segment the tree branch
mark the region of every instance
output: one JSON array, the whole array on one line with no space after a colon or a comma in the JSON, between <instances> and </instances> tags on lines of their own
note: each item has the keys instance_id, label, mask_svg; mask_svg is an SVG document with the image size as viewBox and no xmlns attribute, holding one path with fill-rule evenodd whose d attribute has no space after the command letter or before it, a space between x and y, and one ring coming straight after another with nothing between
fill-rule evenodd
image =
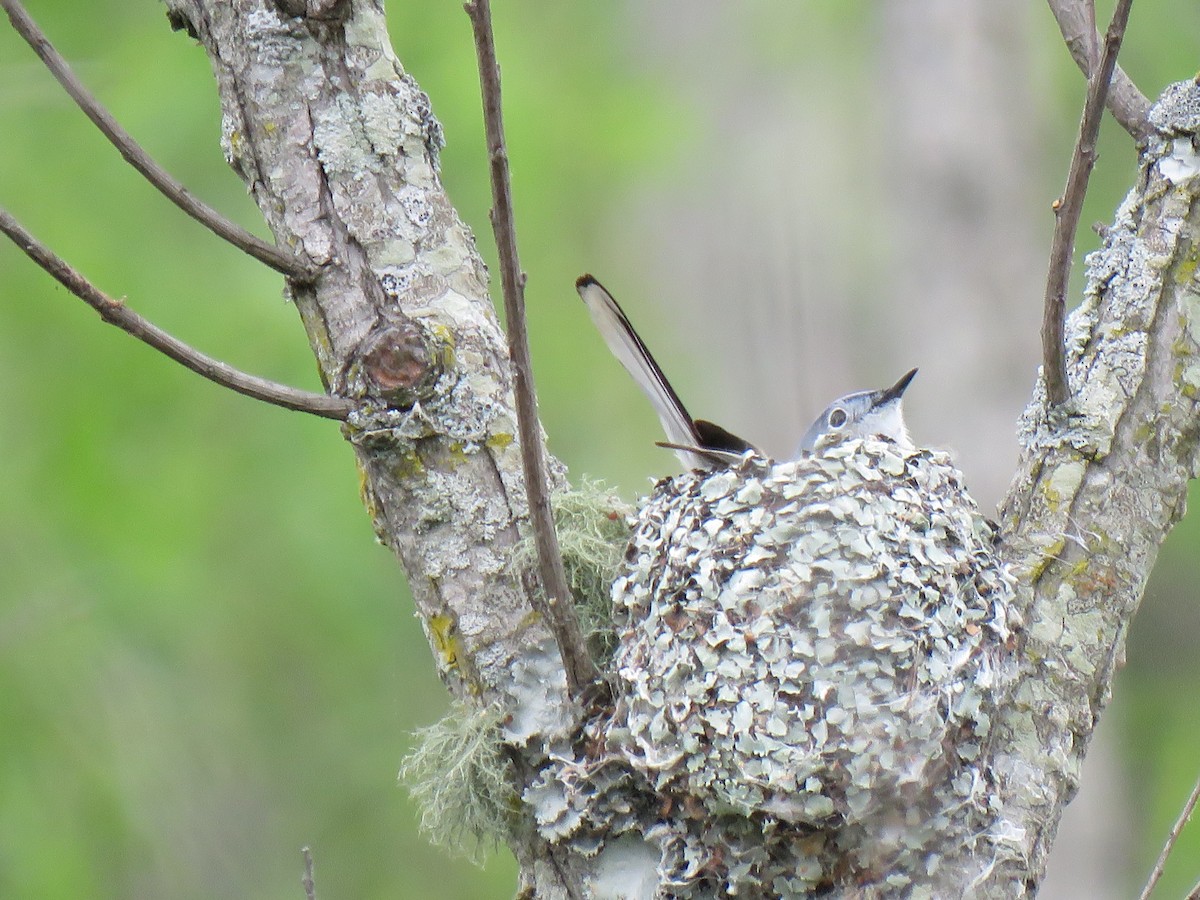
<instances>
[{"instance_id":1,"label":"tree branch","mask_svg":"<svg viewBox=\"0 0 1200 900\"><path fill-rule=\"evenodd\" d=\"M313 855L310 846L306 846L301 849L304 865L304 873L302 877L302 884L305 894L306 900L316 900L316 894Z\"/></svg>"},{"instance_id":2,"label":"tree branch","mask_svg":"<svg viewBox=\"0 0 1200 900\"><path fill-rule=\"evenodd\" d=\"M203 377L244 395L286 408L343 421L354 407L348 400L299 390L245 373L207 355L180 341L131 310L121 301L113 299L96 287L22 227L6 210L0 209L0 229L30 258L71 292L94 308L105 322L114 325Z\"/></svg>"},{"instance_id":3,"label":"tree branch","mask_svg":"<svg viewBox=\"0 0 1200 900\"><path fill-rule=\"evenodd\" d=\"M1124 657L1125 639L1163 539L1184 513L1188 484L1200 465L1200 308L1195 304L1194 251L1200 230L1200 179L1194 158L1186 153L1200 125L1200 87L1190 80L1169 85L1150 112L1155 129L1142 149L1134 184L1088 266L1083 302L1067 320L1065 348L1075 390L1070 420L1052 414L1047 398L1037 391L1019 427L1022 457L1000 515L1002 555L1028 592L1020 681L998 720L993 767L1005 786L1001 819L1006 825L1013 858L999 863L979 896L1020 897L1038 881L1064 805L1076 792L1084 754Z\"/></svg>"},{"instance_id":4,"label":"tree branch","mask_svg":"<svg viewBox=\"0 0 1200 900\"><path fill-rule=\"evenodd\" d=\"M18 0L0 0L14 28L30 46L84 113L116 148L128 163L175 205L221 238L284 275L299 281L312 281L317 270L288 253L267 243L226 218L194 196L147 154L143 148L119 125L111 115L86 89Z\"/></svg>"},{"instance_id":5,"label":"tree branch","mask_svg":"<svg viewBox=\"0 0 1200 900\"><path fill-rule=\"evenodd\" d=\"M166 0L169 14L209 55L221 101L223 129L239 138L228 143L230 165L248 183L278 246L304 248L324 263L320 278L290 291L326 384L346 383L346 395L365 398L343 427L362 472L362 494L377 535L400 559L440 677L452 692L475 707L497 707L504 715L503 736L517 765L518 794L541 772L545 744L569 733L579 718L549 618L531 609L527 570L512 561L529 530L526 490L509 352L487 292L487 274L472 234L457 215L440 181L441 129L428 99L394 54L379 0L346 0L335 25L282 13L279 0ZM429 391L405 404L371 389L371 355L399 319L404 333L425 337ZM538 896L569 896L581 879L572 860L555 860L523 808L502 810L505 828L520 819L512 844L526 883L536 884ZM547 455L551 486L565 484L564 469Z\"/></svg>"},{"instance_id":6,"label":"tree branch","mask_svg":"<svg viewBox=\"0 0 1200 900\"><path fill-rule=\"evenodd\" d=\"M515 375L515 394L524 474L545 599L538 603L558 643L573 698L598 679L598 672L588 652L575 611L563 565L550 503L527 333L523 290L525 281L518 256L509 171L502 117L500 73L495 51L489 0L475 0L464 5L472 23L479 69L493 197L491 219L498 249L510 355Z\"/></svg>"},{"instance_id":7,"label":"tree branch","mask_svg":"<svg viewBox=\"0 0 1200 900\"><path fill-rule=\"evenodd\" d=\"M1127 23L1132 0L1119 0L1106 34L1103 51L1097 64L1091 71L1078 138L1075 146L1063 195L1054 205L1056 220L1052 241L1045 297L1042 332L1043 352L1043 375L1050 405L1062 405L1068 397L1063 340L1066 295L1072 266L1076 233L1089 178L1096 159L1095 148L1106 97Z\"/></svg>"},{"instance_id":8,"label":"tree branch","mask_svg":"<svg viewBox=\"0 0 1200 900\"><path fill-rule=\"evenodd\" d=\"M1070 54L1086 77L1090 77L1099 61L1099 37L1096 31L1094 0L1048 0L1048 4L1056 20ZM1150 102L1118 65L1114 70L1106 101L1107 107L1117 122L1137 141L1143 140L1151 130L1148 121Z\"/></svg>"},{"instance_id":9,"label":"tree branch","mask_svg":"<svg viewBox=\"0 0 1200 900\"><path fill-rule=\"evenodd\" d=\"M1139 896L1138 900L1149 900L1154 888L1165 870L1165 866L1178 838L1191 816L1200 798L1200 779L1198 779L1179 816L1170 831L1164 846L1148 878L1147 882Z\"/></svg>"}]
</instances>

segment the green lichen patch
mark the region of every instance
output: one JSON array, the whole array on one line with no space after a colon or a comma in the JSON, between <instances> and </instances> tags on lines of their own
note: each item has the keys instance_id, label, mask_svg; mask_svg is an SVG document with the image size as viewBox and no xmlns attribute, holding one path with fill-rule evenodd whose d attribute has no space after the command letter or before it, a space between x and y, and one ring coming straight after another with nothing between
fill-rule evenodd
<instances>
[{"instance_id":1,"label":"green lichen patch","mask_svg":"<svg viewBox=\"0 0 1200 900\"><path fill-rule=\"evenodd\" d=\"M579 487L557 493L552 499L558 537L565 570L584 632L592 652L598 659L608 659L613 646L611 587L623 558L631 534L628 518L632 509L603 484L585 478ZM527 537L517 546L513 562L520 568L531 571L537 567L536 547L531 537Z\"/></svg>"}]
</instances>

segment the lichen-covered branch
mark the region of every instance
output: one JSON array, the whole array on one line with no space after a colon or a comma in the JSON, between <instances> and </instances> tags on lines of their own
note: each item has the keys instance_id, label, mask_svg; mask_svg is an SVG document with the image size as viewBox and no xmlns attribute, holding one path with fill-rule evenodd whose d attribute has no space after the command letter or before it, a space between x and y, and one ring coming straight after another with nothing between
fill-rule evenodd
<instances>
[{"instance_id":1,"label":"lichen-covered branch","mask_svg":"<svg viewBox=\"0 0 1200 900\"><path fill-rule=\"evenodd\" d=\"M1030 590L1023 678L1002 718L996 767L1009 786L1002 814L1008 822L1014 855L991 872L987 896L1016 897L1039 878L1064 805L1076 792L1083 755L1124 653L1125 637L1161 543L1184 510L1187 485L1200 463L1200 284L1197 277L1200 242L1200 161L1196 137L1200 126L1200 87L1190 81L1171 85L1150 113L1155 132L1141 156L1135 187L1123 203L1101 249L1088 258L1086 298L1067 323L1067 373L1076 403L1071 416L1049 408L1040 382L1022 423L1023 458L1001 513L1005 555Z\"/></svg>"},{"instance_id":2,"label":"lichen-covered branch","mask_svg":"<svg viewBox=\"0 0 1200 900\"><path fill-rule=\"evenodd\" d=\"M510 562L528 517L506 345L488 298L486 273L469 230L459 219L442 188L437 165L442 136L426 96L405 72L389 43L381 0L304 4L251 0L167 0L172 23L197 38L210 59L221 97L223 148L232 167L246 182L279 246L313 262L321 270L313 282L289 287L327 387L361 402L344 427L363 473L363 494L380 539L398 554L442 676L455 694L504 709L507 738L517 753L535 736L563 729L572 715L561 658L544 622L530 607L528 578ZM571 875L539 849L537 837L529 830L513 849L544 890L567 894ZM551 459L551 487L562 484L561 467Z\"/></svg>"}]
</instances>

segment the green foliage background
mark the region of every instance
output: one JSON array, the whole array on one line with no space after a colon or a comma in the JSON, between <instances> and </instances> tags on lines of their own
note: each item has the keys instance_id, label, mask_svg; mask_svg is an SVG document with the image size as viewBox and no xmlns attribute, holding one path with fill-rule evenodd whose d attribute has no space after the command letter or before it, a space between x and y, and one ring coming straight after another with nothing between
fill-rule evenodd
<instances>
[{"instance_id":1,"label":"green foliage background","mask_svg":"<svg viewBox=\"0 0 1200 900\"><path fill-rule=\"evenodd\" d=\"M335 425L253 403L205 383L106 326L5 243L0 254L0 898L300 898L300 846L313 845L322 897L508 897L514 866L501 852L482 870L447 857L417 836L416 813L393 777L415 727L434 721L447 706L395 562L376 543L357 497L357 473ZM696 113L679 102L614 5L504 0L495 11L541 403L554 450L577 472L606 476L631 496L672 464L652 448L653 420L589 331L570 286L580 271L621 269L614 201L667 181L696 138ZM13 33L0 26L0 202L96 283L185 340L250 371L316 390L314 366L294 312L281 300L279 278L221 243L170 207L118 158ZM261 234L257 213L220 156L218 102L203 52L169 27L154 0L29 0L30 11L125 127L198 195ZM1186 521L1173 538L1131 641L1123 731L1132 783L1135 879L1147 868L1200 765L1196 524ZM458 3L392 3L389 12L397 52L432 98L450 142L441 159L448 189L491 260L486 173L470 27ZM1196 12L1181 1L1136 11L1125 62L1147 91L1188 75L1195 63ZM767 4L758 2L759 52L775 69L823 44L861 53L865 7L821 5L792 45ZM1045 16L1053 131L1047 139L1047 199L1058 189L1075 129L1081 82ZM1102 166L1084 221L1107 220L1128 179L1128 165ZM1197 828L1173 862L1165 894L1181 893L1195 878L1200 852ZM1106 127L1107 155L1128 162L1124 136ZM629 422L645 440L621 436Z\"/></svg>"}]
</instances>

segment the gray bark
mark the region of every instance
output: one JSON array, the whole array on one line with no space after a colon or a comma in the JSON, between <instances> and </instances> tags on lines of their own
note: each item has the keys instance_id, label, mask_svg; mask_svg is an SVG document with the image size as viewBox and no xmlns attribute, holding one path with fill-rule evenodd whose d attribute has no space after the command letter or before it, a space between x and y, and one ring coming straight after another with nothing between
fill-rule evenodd
<instances>
[{"instance_id":1,"label":"gray bark","mask_svg":"<svg viewBox=\"0 0 1200 900\"><path fill-rule=\"evenodd\" d=\"M210 57L222 105L223 146L229 163L247 184L278 244L307 257L321 269L313 284L288 284L326 385L365 402L344 427L363 473L363 497L381 540L396 554L406 574L441 675L455 695L502 707L512 718L514 739L563 728L569 708L560 659L545 626L532 614L525 585L510 561L527 516L507 348L487 294L487 275L471 234L453 209L440 183L437 155L442 135L426 98L392 51L380 2L324 4L321 18L288 16L267 0L180 0L167 4L174 22L197 38ZM533 836L513 846L526 871L546 894L566 893L568 882L540 852Z\"/></svg>"},{"instance_id":2,"label":"gray bark","mask_svg":"<svg viewBox=\"0 0 1200 900\"><path fill-rule=\"evenodd\" d=\"M1001 897L1005 877L1015 886L1040 877L1063 807L1078 789L1079 770L1097 720L1110 695L1113 675L1123 658L1126 635L1162 541L1184 512L1187 484L1197 471L1197 391L1200 369L1195 360L1200 332L1195 246L1200 222L1195 136L1200 120L1200 86L1184 81L1168 88L1150 116L1157 130L1141 155L1137 182L1124 201L1101 249L1089 259L1085 301L1068 322L1068 374L1074 399L1069 410L1047 413L1039 385L1021 427L1022 458L1000 515L1006 555L1032 591L1023 679L1002 723L1004 734L996 766L1009 772L1012 791L1003 813L1013 826L1020 853L992 876Z\"/></svg>"},{"instance_id":3,"label":"gray bark","mask_svg":"<svg viewBox=\"0 0 1200 900\"><path fill-rule=\"evenodd\" d=\"M173 19L198 37L212 62L222 102L224 143L230 163L248 185L279 245L305 256L322 269L314 283L289 286L327 385L363 403L345 427L364 474L364 498L380 536L404 566L440 672L454 693L503 710L518 791L536 782L546 748L575 727L559 657L510 560L527 518L508 363L473 240L443 193L436 164L440 133L426 98L391 52L380 0L273 4L267 0L168 0ZM1197 130L1195 85L1160 110L1160 135L1147 143L1138 180L1090 271L1088 298L1070 326L1070 374L1076 402L1068 415L1047 413L1036 394L1022 436L1023 456L1002 513L1003 551L1027 587L1026 643L1014 702L1002 713L992 770L999 776L999 814L1007 841L995 859L962 861L962 891L990 897L1017 897L1035 890L1063 807L1075 791L1079 769L1158 546L1182 511L1186 483L1196 470L1197 315L1195 178L1164 179L1158 160L1187 148L1162 134ZM511 845L522 866L522 888L539 897L583 896L589 889L592 862L582 848L547 844L525 814L513 828ZM948 832L945 855L968 842Z\"/></svg>"}]
</instances>

